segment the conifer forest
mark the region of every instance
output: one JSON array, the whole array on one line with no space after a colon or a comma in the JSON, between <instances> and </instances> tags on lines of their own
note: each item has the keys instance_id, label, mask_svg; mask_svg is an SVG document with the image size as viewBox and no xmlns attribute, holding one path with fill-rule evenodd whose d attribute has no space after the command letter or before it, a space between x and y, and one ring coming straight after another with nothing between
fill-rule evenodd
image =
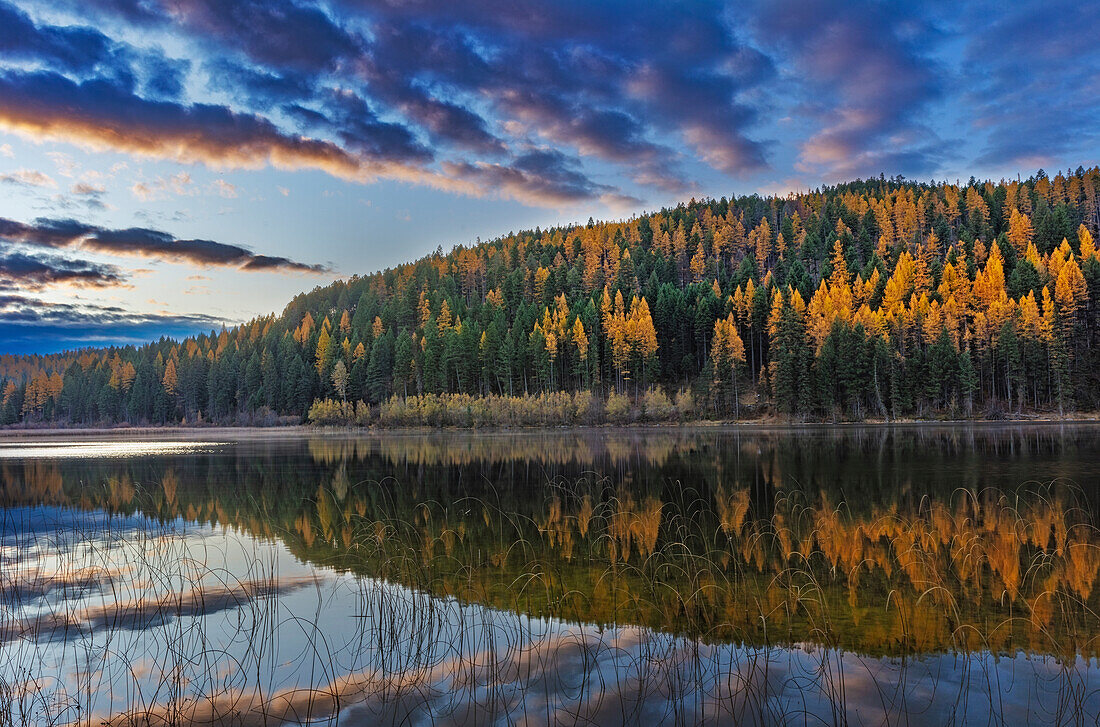
<instances>
[{"instance_id":1,"label":"conifer forest","mask_svg":"<svg viewBox=\"0 0 1100 727\"><path fill-rule=\"evenodd\" d=\"M884 176L782 197L745 196L698 200L616 221L524 231L435 254L384 271L345 279L294 297L281 313L181 340L163 339L146 345L75 350L59 355L0 355L0 420L4 425L217 423L506 424L691 419L885 420L954 417L1003 418L1026 413L1088 411L1100 409L1100 256L1095 245L1100 226L1100 168L1079 169L1020 180L929 184Z\"/></svg>"}]
</instances>

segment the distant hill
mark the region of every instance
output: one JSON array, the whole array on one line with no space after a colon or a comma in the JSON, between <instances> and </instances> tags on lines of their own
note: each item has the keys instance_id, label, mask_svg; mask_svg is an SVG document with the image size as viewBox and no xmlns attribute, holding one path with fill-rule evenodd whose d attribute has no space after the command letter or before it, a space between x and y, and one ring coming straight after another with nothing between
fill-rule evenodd
<instances>
[{"instance_id":1,"label":"distant hill","mask_svg":"<svg viewBox=\"0 0 1100 727\"><path fill-rule=\"evenodd\" d=\"M1100 228L1100 168L1015 181L926 184L886 178L857 181L798 195L694 201L624 221L523 231L362 277L357 276L296 296L281 313L188 339L43 356L0 356L0 423L299 422L319 398L373 404L417 394L522 396L588 390L599 403L614 391L639 406L647 389L655 398L689 391L695 417L783 413L807 418L921 416L939 413L997 415L1020 410L1096 410L1100 404L1097 334L1100 329L1100 263L1094 241Z\"/></svg>"}]
</instances>

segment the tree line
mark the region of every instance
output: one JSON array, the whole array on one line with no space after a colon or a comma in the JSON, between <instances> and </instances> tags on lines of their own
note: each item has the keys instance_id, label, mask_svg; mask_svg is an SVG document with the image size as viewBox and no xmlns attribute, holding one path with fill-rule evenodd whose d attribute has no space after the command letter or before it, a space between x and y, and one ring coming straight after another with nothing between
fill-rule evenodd
<instances>
[{"instance_id":1,"label":"tree line","mask_svg":"<svg viewBox=\"0 0 1100 727\"><path fill-rule=\"evenodd\" d=\"M413 396L536 397L556 392L591 392L597 401L643 402L647 394L692 401L690 415L740 418L772 413L814 419L926 416L946 414L997 416L1028 410L1096 410L1100 393L1096 364L1100 262L1094 242L1100 226L1100 168L998 182L924 183L881 177L780 197L745 196L692 202L622 221L530 230L432 255L373 275L352 277L295 297L282 313L191 338L43 356L0 356L0 423L280 423L301 421L316 401L349 406L358 422L375 422L384 402L395 408Z\"/></svg>"}]
</instances>

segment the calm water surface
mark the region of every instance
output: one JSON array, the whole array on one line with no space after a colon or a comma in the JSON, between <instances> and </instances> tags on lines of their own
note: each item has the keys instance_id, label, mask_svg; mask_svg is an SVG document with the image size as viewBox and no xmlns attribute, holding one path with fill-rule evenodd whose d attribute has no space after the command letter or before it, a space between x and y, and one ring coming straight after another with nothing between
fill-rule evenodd
<instances>
[{"instance_id":1,"label":"calm water surface","mask_svg":"<svg viewBox=\"0 0 1100 727\"><path fill-rule=\"evenodd\" d=\"M18 436L0 439L0 725L11 724L402 724L1095 724L1100 718L1100 532L1100 426L985 426L751 430L597 430L503 433L225 435L200 432L135 438Z\"/></svg>"}]
</instances>

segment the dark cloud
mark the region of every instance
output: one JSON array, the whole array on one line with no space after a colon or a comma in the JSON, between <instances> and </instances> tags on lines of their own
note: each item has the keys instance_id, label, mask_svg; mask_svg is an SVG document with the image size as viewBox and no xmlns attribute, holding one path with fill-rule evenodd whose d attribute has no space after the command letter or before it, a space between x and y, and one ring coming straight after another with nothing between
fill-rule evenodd
<instances>
[{"instance_id":1,"label":"dark cloud","mask_svg":"<svg viewBox=\"0 0 1100 727\"><path fill-rule=\"evenodd\" d=\"M153 0L59 0L72 10L83 12L91 16L97 16L108 15L122 18L131 23L142 25L152 24L162 22L164 17L157 1Z\"/></svg>"},{"instance_id":2,"label":"dark cloud","mask_svg":"<svg viewBox=\"0 0 1100 727\"><path fill-rule=\"evenodd\" d=\"M430 1L405 3L347 1L343 4L372 18L374 31L370 52L375 64L403 77L427 77L490 101L540 98L564 106L563 113L595 113L601 109L614 109L646 120L646 134L656 129L679 132L712 166L736 174L761 170L766 164L763 144L750 138L750 128L756 121L756 111L737 97L758 87L774 73L770 60L736 40L725 18L726 6L716 2L677 3L581 2L542 3L529 0L508 3L491 0L454 3ZM497 111L509 117L508 105L496 105ZM590 153L599 153L604 147L589 147Z\"/></svg>"},{"instance_id":3,"label":"dark cloud","mask_svg":"<svg viewBox=\"0 0 1100 727\"><path fill-rule=\"evenodd\" d=\"M461 180L449 179L423 165L431 158L431 151L418 144L404 127L378 120L361 99L352 94L329 94L332 105L328 116L316 111L316 123L335 130L347 146L330 141L285 132L268 118L215 104L186 104L175 101L143 98L107 79L78 82L56 73L0 70L0 127L37 138L55 138L95 148L109 148L137 155L208 164L216 168L257 168L267 165L284 169L313 168L353 181L366 182L378 177L401 180L466 194L483 194L488 190L475 188Z\"/></svg>"},{"instance_id":4,"label":"dark cloud","mask_svg":"<svg viewBox=\"0 0 1100 727\"><path fill-rule=\"evenodd\" d=\"M461 149L495 156L505 153L506 149L502 141L489 131L485 120L465 107L433 96L427 92L411 85L399 83L375 83L370 87L377 93L381 91L380 96L401 111L403 115L424 128L436 139L448 142Z\"/></svg>"},{"instance_id":5,"label":"dark cloud","mask_svg":"<svg viewBox=\"0 0 1100 727\"><path fill-rule=\"evenodd\" d=\"M932 60L932 52L941 37L933 22L920 14L924 6L918 3L843 2L839 0L778 0L761 3L755 21L759 37L793 60L802 88L803 98L815 101L800 107L822 127L801 144L801 163L805 171L818 170L834 178L903 170L913 174L932 172L941 160L942 144L922 121L929 103L943 95L946 85L945 72Z\"/></svg>"},{"instance_id":6,"label":"dark cloud","mask_svg":"<svg viewBox=\"0 0 1100 727\"><path fill-rule=\"evenodd\" d=\"M618 193L614 187L594 183L572 165L568 157L556 151L538 150L519 155L512 164L444 162L444 168L450 175L523 202L563 206L588 199L597 198L610 205L621 208L640 204L640 200Z\"/></svg>"},{"instance_id":7,"label":"dark cloud","mask_svg":"<svg viewBox=\"0 0 1100 727\"><path fill-rule=\"evenodd\" d=\"M657 138L672 134L714 168L735 175L758 172L768 166L764 144L751 136L760 114L747 99L775 74L768 58L734 37L724 3L705 1L685 4L662 0L641 4L617 0L602 3L477 0L462 3L429 1L404 3L346 1L324 6L304 0L164 0L135 3L100 0L91 4L137 23L156 21L190 34L215 56L204 65L211 87L266 112L280 111L307 131L335 140L343 150L388 162L448 162L437 168L466 170L475 167L519 168L524 148L533 141L626 167L637 183L681 192L690 189L673 142ZM469 189L462 184L475 176L441 180L433 171L422 168L381 174L453 190L498 193L499 189ZM431 151L422 144L425 136L435 144Z\"/></svg>"},{"instance_id":8,"label":"dark cloud","mask_svg":"<svg viewBox=\"0 0 1100 727\"><path fill-rule=\"evenodd\" d=\"M212 90L223 92L241 101L245 101L258 110L266 112L282 104L293 104L313 96L313 87L308 76L294 71L269 71L256 68L224 58L218 57L203 63L203 69L208 77L208 87Z\"/></svg>"},{"instance_id":9,"label":"dark cloud","mask_svg":"<svg viewBox=\"0 0 1100 727\"><path fill-rule=\"evenodd\" d=\"M294 271L310 273L321 273L329 271L325 266L317 265L308 266L293 262L284 257L252 254L242 259L241 270L257 272L284 271ZM203 243L208 241L194 240L185 242L194 243Z\"/></svg>"},{"instance_id":10,"label":"dark cloud","mask_svg":"<svg viewBox=\"0 0 1100 727\"><path fill-rule=\"evenodd\" d=\"M71 71L88 71L101 64L112 62L116 44L101 32L87 27L63 27L39 26L22 10L8 3L0 1L0 53L5 59L43 62L55 67Z\"/></svg>"},{"instance_id":11,"label":"dark cloud","mask_svg":"<svg viewBox=\"0 0 1100 727\"><path fill-rule=\"evenodd\" d=\"M405 116L427 130L438 140L450 142L463 149L497 156L505 151L504 143L489 130L487 121L469 108L449 99L443 99L415 81L419 70L423 80L431 80L433 68L450 68L452 73L456 70L455 64L461 62L459 55L468 55L467 49L457 55L450 47L456 43L461 45L465 42L451 34L441 34L418 27L401 27L378 23L373 26L372 41L365 54L356 60L355 71L367 80L371 93L402 112Z\"/></svg>"},{"instance_id":12,"label":"dark cloud","mask_svg":"<svg viewBox=\"0 0 1100 727\"><path fill-rule=\"evenodd\" d=\"M975 132L987 134L988 144L977 152L979 164L1004 168L1050 165L1084 149L1095 149L1100 137L1100 48L1094 36L1100 24L1100 4L1059 1L1049 3L996 5L983 2L970 6L960 23L984 29L966 39L965 98ZM1076 159L1074 165L1089 160Z\"/></svg>"},{"instance_id":13,"label":"dark cloud","mask_svg":"<svg viewBox=\"0 0 1100 727\"><path fill-rule=\"evenodd\" d=\"M37 23L24 11L0 0L0 58L7 61L20 61L56 72L65 72L81 77L98 77L110 79L112 83L131 90L140 86L148 96L174 98L182 94L186 76L190 68L190 60L170 59L159 49L140 49L108 37L99 29L74 25L59 26Z\"/></svg>"},{"instance_id":14,"label":"dark cloud","mask_svg":"<svg viewBox=\"0 0 1100 727\"><path fill-rule=\"evenodd\" d=\"M694 191L698 161L733 178L763 174L786 145L798 147L797 171L823 181L888 172L916 176L940 172L960 155L947 133L958 116L988 142L979 161L1036 161L1096 145L1100 54L1089 33L1100 19L1096 5L979 2L956 10L942 3L885 3L874 0L777 0L770 2L580 0L120 0L53 0L90 19L86 28L37 25L22 11L0 4L0 36L9 56L30 63L0 72L0 127L172 160L236 167L315 168L352 180L395 179L465 194L511 196L527 204L554 205L627 198L606 171L613 166L639 186L681 194ZM194 66L103 36L122 19L193 46ZM546 145L562 155L561 163L532 167L527 149ZM189 89L204 87L226 103L187 102Z\"/></svg>"},{"instance_id":15,"label":"dark cloud","mask_svg":"<svg viewBox=\"0 0 1100 727\"><path fill-rule=\"evenodd\" d=\"M97 147L108 147L134 154L221 166L249 168L267 164L283 168L319 168L340 177L362 178L365 163L337 145L328 142L286 134L265 118L232 110L224 106L208 104L184 104L143 98L107 80L97 79L78 83L52 72L18 72L0 72L0 127L40 137L53 137Z\"/></svg>"},{"instance_id":16,"label":"dark cloud","mask_svg":"<svg viewBox=\"0 0 1100 727\"><path fill-rule=\"evenodd\" d=\"M162 4L162 12L176 22L201 36L244 51L254 60L277 67L315 71L334 70L342 60L355 56L360 51L360 42L318 6L311 3L298 4L289 0L165 0Z\"/></svg>"},{"instance_id":17,"label":"dark cloud","mask_svg":"<svg viewBox=\"0 0 1100 727\"><path fill-rule=\"evenodd\" d=\"M329 271L325 266L304 264L287 258L256 254L244 247L200 239L178 239L165 232L147 228L109 229L83 223L70 219L38 219L32 225L0 217L0 239L10 243L59 248L79 248L112 255L132 256L204 266L234 267L246 271L274 271L298 273L321 273Z\"/></svg>"},{"instance_id":18,"label":"dark cloud","mask_svg":"<svg viewBox=\"0 0 1100 727\"><path fill-rule=\"evenodd\" d=\"M92 17L116 16L138 25L158 25L173 24L184 28L217 51L233 48L243 51L259 62L281 68L296 68L310 71L333 70L340 60L352 56L359 50L360 42L317 4L310 2L297 3L290 0L68 0L66 4Z\"/></svg>"},{"instance_id":19,"label":"dark cloud","mask_svg":"<svg viewBox=\"0 0 1100 727\"><path fill-rule=\"evenodd\" d=\"M140 344L163 336L180 337L214 329L233 322L201 314L178 314L166 312L138 312L86 301L53 302L17 293L0 292L0 340L4 341L4 353L52 353L93 345L109 345Z\"/></svg>"},{"instance_id":20,"label":"dark cloud","mask_svg":"<svg viewBox=\"0 0 1100 727\"><path fill-rule=\"evenodd\" d=\"M543 95L504 93L499 101L514 117L535 128L544 139L576 148L582 156L596 156L634 168L634 179L643 184L674 192L683 192L692 186L675 167L673 150L645 139L644 126L631 115L616 109L594 109L574 108L564 101L550 99Z\"/></svg>"},{"instance_id":21,"label":"dark cloud","mask_svg":"<svg viewBox=\"0 0 1100 727\"><path fill-rule=\"evenodd\" d=\"M714 168L735 175L763 171L768 167L764 144L748 137L743 131L755 123L757 113L751 106L733 101L738 88L731 78L720 74L694 69L680 69L651 65L642 68L630 79L628 89L635 98L644 100L675 125L700 157Z\"/></svg>"},{"instance_id":22,"label":"dark cloud","mask_svg":"<svg viewBox=\"0 0 1100 727\"><path fill-rule=\"evenodd\" d=\"M145 53L142 59L143 88L146 95L158 98L179 98L183 96L186 77L191 68L191 62L187 60L170 59L161 54L155 53Z\"/></svg>"},{"instance_id":23,"label":"dark cloud","mask_svg":"<svg viewBox=\"0 0 1100 727\"><path fill-rule=\"evenodd\" d=\"M296 106L292 110L305 126L326 130L339 138L345 147L373 159L425 162L432 160L432 152L418 142L408 129L398 124L383 122L361 97L351 91L330 91L323 96L323 112Z\"/></svg>"},{"instance_id":24,"label":"dark cloud","mask_svg":"<svg viewBox=\"0 0 1100 727\"><path fill-rule=\"evenodd\" d=\"M2 246L0 250L0 290L36 290L55 285L66 284L82 287L111 287L125 284L126 279L122 272L115 266L52 255L31 255Z\"/></svg>"},{"instance_id":25,"label":"dark cloud","mask_svg":"<svg viewBox=\"0 0 1100 727\"><path fill-rule=\"evenodd\" d=\"M22 321L26 322L39 321L49 315L61 317L81 309L78 305L70 303L57 303L17 293L5 292L0 292L0 313L7 322ZM107 311L114 314L122 314L126 311L119 307L97 307L101 311Z\"/></svg>"},{"instance_id":26,"label":"dark cloud","mask_svg":"<svg viewBox=\"0 0 1100 727\"><path fill-rule=\"evenodd\" d=\"M166 233L144 228L131 228L123 230L99 230L82 241L82 247L109 254L127 255L189 263L202 266L229 266L248 271L260 270L305 273L327 273L326 266L299 263L284 257L258 255L242 247L201 239L176 239Z\"/></svg>"},{"instance_id":27,"label":"dark cloud","mask_svg":"<svg viewBox=\"0 0 1100 727\"><path fill-rule=\"evenodd\" d=\"M75 244L82 237L94 231L95 227L80 223L75 220L38 220L33 226L5 218L0 218L0 240L10 242L53 247L63 247Z\"/></svg>"}]
</instances>

